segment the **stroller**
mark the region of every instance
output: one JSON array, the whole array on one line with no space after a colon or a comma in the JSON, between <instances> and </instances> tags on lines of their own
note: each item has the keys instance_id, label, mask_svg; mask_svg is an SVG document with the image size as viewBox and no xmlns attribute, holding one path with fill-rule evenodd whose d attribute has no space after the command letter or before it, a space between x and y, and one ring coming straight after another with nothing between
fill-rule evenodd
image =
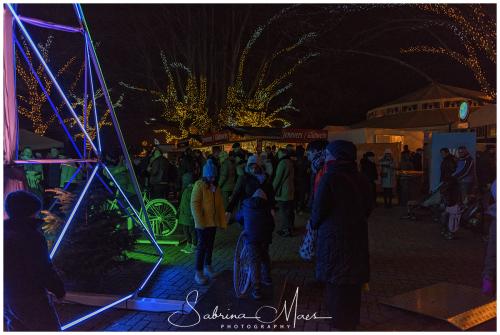
<instances>
[{"instance_id":1,"label":"stroller","mask_svg":"<svg viewBox=\"0 0 500 335\"><path fill-rule=\"evenodd\" d=\"M441 233L445 239L453 239L455 233L461 227L471 230L476 233L482 233L482 228L484 213L483 202L480 196L476 194L472 194L467 197L466 201L460 201L458 182L456 179L452 179L441 183L427 195L418 201L409 201L407 205L407 216L401 218L416 221L421 216L426 214L430 211L433 217L433 221L442 225Z\"/></svg>"}]
</instances>

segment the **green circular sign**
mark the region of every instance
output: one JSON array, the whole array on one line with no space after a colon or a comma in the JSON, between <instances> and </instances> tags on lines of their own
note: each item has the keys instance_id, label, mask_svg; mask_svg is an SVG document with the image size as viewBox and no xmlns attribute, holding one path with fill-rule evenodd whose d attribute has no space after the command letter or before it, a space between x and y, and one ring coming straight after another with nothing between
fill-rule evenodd
<instances>
[{"instance_id":1,"label":"green circular sign","mask_svg":"<svg viewBox=\"0 0 500 335\"><path fill-rule=\"evenodd\" d=\"M466 121L469 115L469 106L467 102L463 102L460 104L459 113L459 117L461 121Z\"/></svg>"}]
</instances>

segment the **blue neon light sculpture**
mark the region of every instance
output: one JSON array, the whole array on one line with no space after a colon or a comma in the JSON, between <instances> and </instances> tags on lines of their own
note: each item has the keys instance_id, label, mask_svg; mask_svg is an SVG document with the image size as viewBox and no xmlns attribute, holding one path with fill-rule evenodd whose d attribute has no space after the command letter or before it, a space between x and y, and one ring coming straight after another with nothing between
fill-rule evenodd
<instances>
[{"instance_id":1,"label":"blue neon light sculpture","mask_svg":"<svg viewBox=\"0 0 500 335\"><path fill-rule=\"evenodd\" d=\"M14 47L17 47L47 98L59 121L80 159L71 161L86 164L92 171L74 207L63 226L63 228L50 252L50 257L54 259L69 227L72 223L74 217L91 184L96 180L100 181L110 193L115 194L99 175L99 171L105 171L112 179L119 193L125 200L131 212L122 202L118 201L121 207L131 215L135 222L141 225L144 231L158 253L157 261L136 290L113 302L62 326L62 330L68 329L133 297L146 286L163 259L163 252L155 239L140 190L115 112L109 94L86 21L80 4L73 5L80 27L74 27L48 22L34 18L21 17L16 11L16 7L11 4L5 4L13 17L14 21L38 60L42 65L75 121L84 138L83 145L83 155L77 147L44 86L14 35L12 37L14 41ZM87 99L90 94L93 104L93 114L96 130L97 146L86 130L86 117L82 118L85 122L82 124L64 91L51 70L43 58L36 44L31 37L25 24L50 29L71 33L82 34L84 45L84 104L83 113L87 113ZM141 206L144 220L138 215L139 211L135 209L123 190L102 160L102 150L99 123L99 111L96 106L93 73L97 76L98 84L101 88L118 138L133 185ZM28 161L16 160L16 164L39 163L49 163L42 160L32 160ZM88 143L96 157L92 158L87 157L86 149Z\"/></svg>"}]
</instances>

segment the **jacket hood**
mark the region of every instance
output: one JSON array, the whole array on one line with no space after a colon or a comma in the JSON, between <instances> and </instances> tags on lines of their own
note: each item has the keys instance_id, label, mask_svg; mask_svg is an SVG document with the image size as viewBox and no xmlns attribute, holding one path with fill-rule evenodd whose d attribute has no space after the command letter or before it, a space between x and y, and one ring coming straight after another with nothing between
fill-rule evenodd
<instances>
[{"instance_id":1,"label":"jacket hood","mask_svg":"<svg viewBox=\"0 0 500 335\"><path fill-rule=\"evenodd\" d=\"M219 158L219 162L222 163L229 158L229 154L227 152L223 151L221 153L220 151L218 158Z\"/></svg>"}]
</instances>

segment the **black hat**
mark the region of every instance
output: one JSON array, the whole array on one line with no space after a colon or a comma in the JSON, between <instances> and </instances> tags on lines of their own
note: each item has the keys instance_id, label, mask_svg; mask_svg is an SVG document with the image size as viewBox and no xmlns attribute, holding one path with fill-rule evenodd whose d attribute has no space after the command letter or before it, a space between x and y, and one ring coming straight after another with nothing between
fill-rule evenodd
<instances>
[{"instance_id":1,"label":"black hat","mask_svg":"<svg viewBox=\"0 0 500 335\"><path fill-rule=\"evenodd\" d=\"M343 161L356 161L357 157L357 148L352 142L343 140L336 140L329 143L326 149L329 151L331 155L335 157L336 160Z\"/></svg>"}]
</instances>

